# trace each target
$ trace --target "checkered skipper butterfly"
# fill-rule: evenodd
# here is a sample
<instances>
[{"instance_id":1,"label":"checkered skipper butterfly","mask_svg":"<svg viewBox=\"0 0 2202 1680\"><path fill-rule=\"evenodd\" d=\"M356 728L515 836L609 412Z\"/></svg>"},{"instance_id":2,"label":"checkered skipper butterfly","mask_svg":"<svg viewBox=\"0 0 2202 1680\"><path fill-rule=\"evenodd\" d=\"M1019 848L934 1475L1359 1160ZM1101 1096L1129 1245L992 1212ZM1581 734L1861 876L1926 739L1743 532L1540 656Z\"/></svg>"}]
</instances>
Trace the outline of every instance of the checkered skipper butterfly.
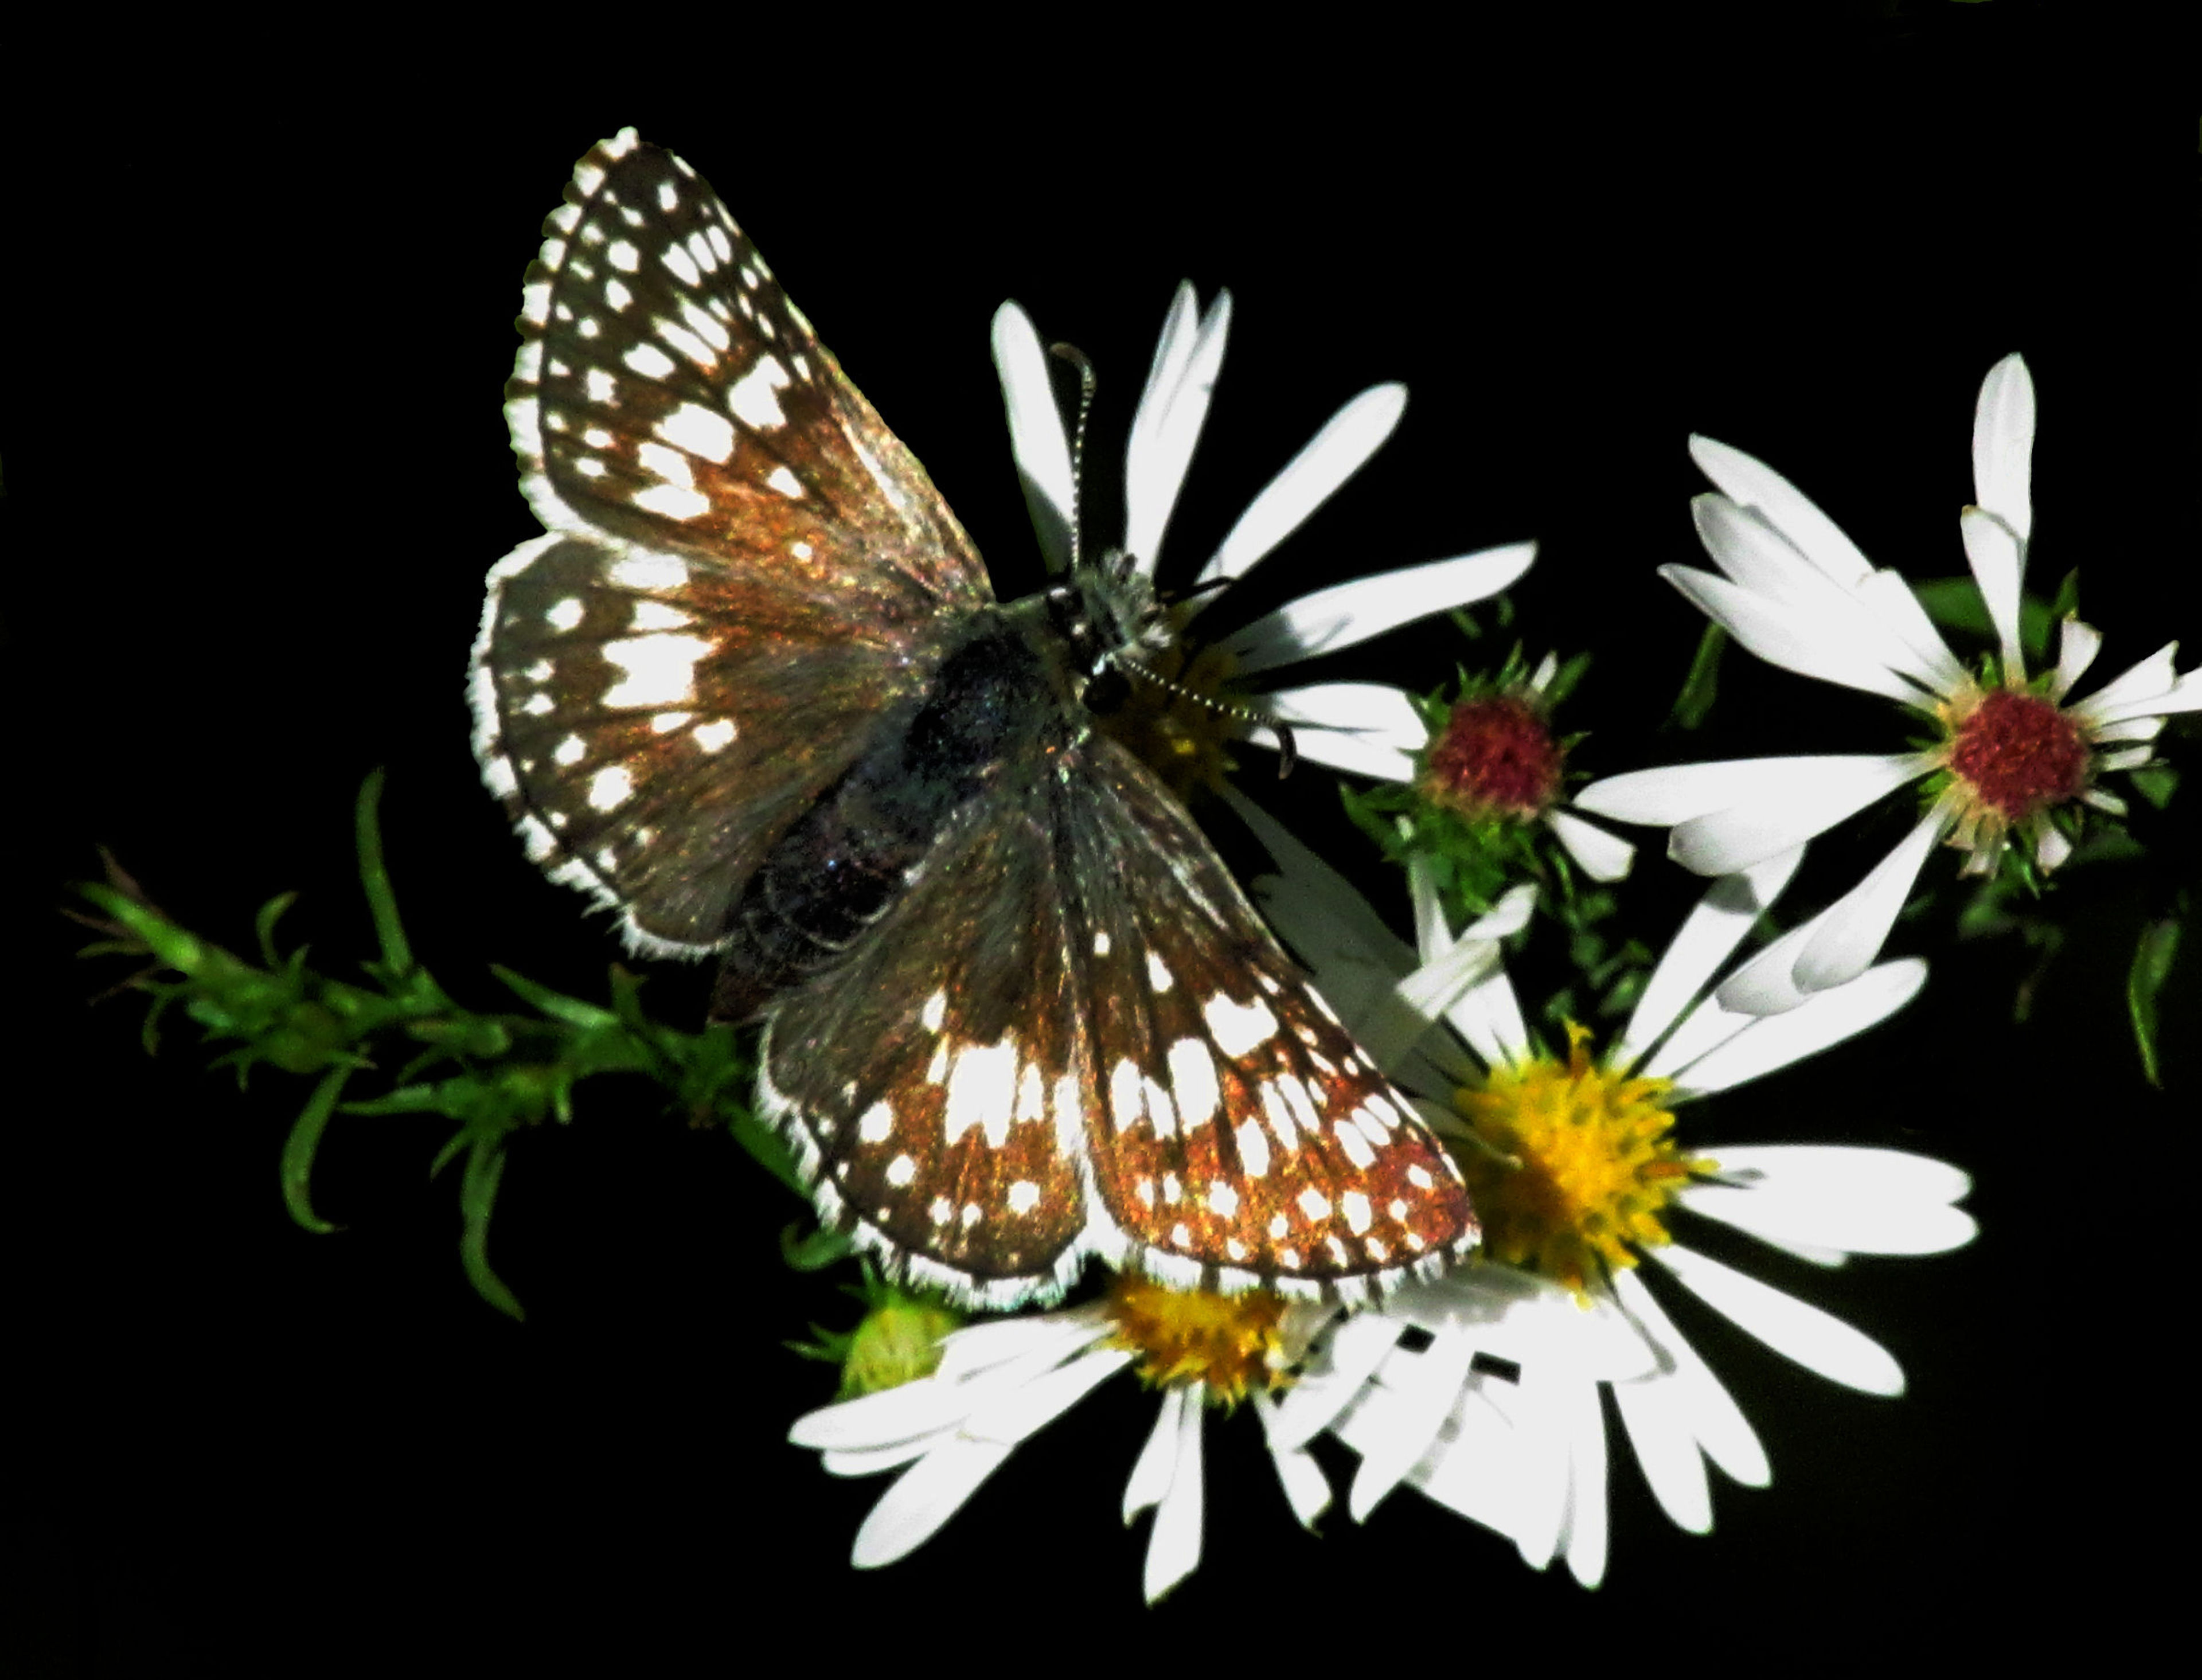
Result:
<instances>
[{"instance_id":1,"label":"checkered skipper butterfly","mask_svg":"<svg viewBox=\"0 0 2202 1680\"><path fill-rule=\"evenodd\" d=\"M1178 802L1130 752L1093 728L1085 689L1110 660L1169 632L1141 575L1119 555L1079 566L1038 596L998 603L974 547L924 473L845 375L711 190L686 163L624 131L581 160L527 278L507 412L527 500L546 529L492 569L470 678L478 758L536 862L611 910L639 953L720 958L715 1015L762 1020L758 1106L792 1140L821 1213L898 1275L987 1308L1060 1296L1090 1256L1179 1285L1359 1300L1466 1250L1476 1230L1457 1170L1286 959Z\"/></svg>"}]
</instances>

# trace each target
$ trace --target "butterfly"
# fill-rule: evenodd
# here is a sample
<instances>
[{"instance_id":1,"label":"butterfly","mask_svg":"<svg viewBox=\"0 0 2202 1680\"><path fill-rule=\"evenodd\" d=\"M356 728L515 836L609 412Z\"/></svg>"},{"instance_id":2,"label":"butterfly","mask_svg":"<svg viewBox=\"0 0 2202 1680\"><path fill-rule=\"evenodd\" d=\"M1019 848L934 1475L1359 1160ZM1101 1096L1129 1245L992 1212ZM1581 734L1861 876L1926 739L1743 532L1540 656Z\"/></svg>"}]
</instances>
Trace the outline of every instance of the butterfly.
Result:
<instances>
[{"instance_id":1,"label":"butterfly","mask_svg":"<svg viewBox=\"0 0 2202 1680\"><path fill-rule=\"evenodd\" d=\"M710 188L686 162L625 130L581 159L527 277L507 414L527 499L546 530L493 567L469 676L477 758L535 863L610 911L639 954L719 959L714 1016L761 1021L757 1107L791 1143L821 1217L896 1275L979 1308L1058 1299L1091 1258L1178 1286L1360 1301L1465 1253L1477 1231L1459 1172L1275 941L1173 793L1095 723L1086 692L1098 673L1168 639L1170 622L1139 570L1120 554L1078 563L1040 594L998 602L975 549L921 467L846 377Z\"/></svg>"}]
</instances>

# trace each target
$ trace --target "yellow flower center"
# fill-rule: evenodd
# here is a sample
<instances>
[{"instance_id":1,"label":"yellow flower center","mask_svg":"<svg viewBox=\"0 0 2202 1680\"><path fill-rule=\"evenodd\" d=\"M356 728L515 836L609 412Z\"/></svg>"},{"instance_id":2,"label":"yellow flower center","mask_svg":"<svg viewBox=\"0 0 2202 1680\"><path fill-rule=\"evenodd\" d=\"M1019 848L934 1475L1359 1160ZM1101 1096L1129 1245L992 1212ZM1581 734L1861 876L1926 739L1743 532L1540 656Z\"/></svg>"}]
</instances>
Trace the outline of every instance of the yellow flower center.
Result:
<instances>
[{"instance_id":1,"label":"yellow flower center","mask_svg":"<svg viewBox=\"0 0 2202 1680\"><path fill-rule=\"evenodd\" d=\"M1142 1380L1155 1388L1205 1382L1210 1397L1226 1407L1235 1407L1254 1389L1275 1389L1286 1385L1286 1370L1305 1348L1289 1347L1286 1302L1273 1294L1254 1292L1228 1296L1199 1290L1177 1291L1139 1278L1124 1274L1113 1285L1107 1308L1115 1325L1109 1342L1137 1355L1136 1369Z\"/></svg>"},{"instance_id":2,"label":"yellow flower center","mask_svg":"<svg viewBox=\"0 0 2202 1680\"><path fill-rule=\"evenodd\" d=\"M1175 686L1127 673L1124 702L1099 720L1099 727L1136 755L1183 801L1198 789L1221 789L1235 764L1229 753L1233 709L1239 703L1228 691L1237 661L1218 647L1204 647L1188 660L1181 643L1174 642L1165 649L1140 657L1142 667Z\"/></svg>"},{"instance_id":3,"label":"yellow flower center","mask_svg":"<svg viewBox=\"0 0 2202 1680\"><path fill-rule=\"evenodd\" d=\"M1668 1136L1674 1118L1662 1105L1671 1082L1612 1073L1593 1066L1586 1050L1587 1031L1569 1023L1569 1051L1564 1063L1546 1057L1491 1072L1483 1088L1457 1092L1455 1103L1485 1148L1463 1148L1458 1156L1483 1229L1483 1255L1551 1278L1582 1297L1599 1266L1619 1271L1638 1263L1633 1249L1669 1241L1659 1216L1673 1193L1693 1175L1715 1170L1712 1161L1683 1157Z\"/></svg>"}]
</instances>

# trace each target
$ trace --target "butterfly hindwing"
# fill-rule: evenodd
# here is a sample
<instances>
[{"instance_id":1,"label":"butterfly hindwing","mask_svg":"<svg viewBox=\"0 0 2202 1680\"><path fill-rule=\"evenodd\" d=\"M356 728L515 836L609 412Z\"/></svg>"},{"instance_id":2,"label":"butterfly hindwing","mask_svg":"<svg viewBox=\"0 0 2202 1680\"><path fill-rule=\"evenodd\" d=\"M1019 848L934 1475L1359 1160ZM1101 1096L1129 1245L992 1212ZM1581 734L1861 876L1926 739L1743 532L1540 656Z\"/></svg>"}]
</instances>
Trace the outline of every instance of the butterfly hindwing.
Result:
<instances>
[{"instance_id":1,"label":"butterfly hindwing","mask_svg":"<svg viewBox=\"0 0 2202 1680\"><path fill-rule=\"evenodd\" d=\"M1457 1168L1392 1085L1368 1060L1250 906L1216 851L1152 772L1119 743L1098 734L1083 745L1088 773L1063 782L1056 821L1065 882L1074 883L1073 952L1096 1091L1086 1118L1097 1202L1145 1269L1168 1282L1237 1289L1260 1283L1283 1291L1361 1298L1437 1268L1473 1244L1476 1229Z\"/></svg>"},{"instance_id":2,"label":"butterfly hindwing","mask_svg":"<svg viewBox=\"0 0 2202 1680\"><path fill-rule=\"evenodd\" d=\"M1059 1295L1089 1256L1178 1285L1359 1298L1433 1269L1474 1240L1466 1195L1445 1153L1352 1043L1249 907L1221 861L1166 790L1130 755L1037 690L1026 708L1037 722L863 939L773 1006L762 1053L762 1101L798 1146L823 1214L896 1271L969 1304L998 1307Z\"/></svg>"}]
</instances>

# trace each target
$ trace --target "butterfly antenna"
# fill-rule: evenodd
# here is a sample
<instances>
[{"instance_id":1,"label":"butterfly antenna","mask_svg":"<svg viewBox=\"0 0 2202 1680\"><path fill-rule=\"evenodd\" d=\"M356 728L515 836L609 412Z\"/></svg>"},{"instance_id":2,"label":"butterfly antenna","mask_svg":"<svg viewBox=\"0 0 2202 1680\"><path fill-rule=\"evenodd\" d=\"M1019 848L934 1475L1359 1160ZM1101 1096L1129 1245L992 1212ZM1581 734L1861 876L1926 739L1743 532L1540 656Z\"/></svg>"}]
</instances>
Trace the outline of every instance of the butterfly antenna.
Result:
<instances>
[{"instance_id":1,"label":"butterfly antenna","mask_svg":"<svg viewBox=\"0 0 2202 1680\"><path fill-rule=\"evenodd\" d=\"M1295 734L1288 723L1242 703L1219 700L1199 692L1145 666L1124 653L1110 655L1109 662L1127 677L1150 683L1176 696L1192 702L1216 714L1269 728L1277 737L1280 780L1288 777L1298 761Z\"/></svg>"},{"instance_id":2,"label":"butterfly antenna","mask_svg":"<svg viewBox=\"0 0 2202 1680\"><path fill-rule=\"evenodd\" d=\"M1088 419L1095 396L1096 379L1091 361L1081 350L1066 342L1057 342L1049 346L1050 354L1073 365L1078 372L1080 389L1080 402L1072 447L1071 570L1075 571L1081 561L1082 543L1083 462Z\"/></svg>"}]
</instances>

